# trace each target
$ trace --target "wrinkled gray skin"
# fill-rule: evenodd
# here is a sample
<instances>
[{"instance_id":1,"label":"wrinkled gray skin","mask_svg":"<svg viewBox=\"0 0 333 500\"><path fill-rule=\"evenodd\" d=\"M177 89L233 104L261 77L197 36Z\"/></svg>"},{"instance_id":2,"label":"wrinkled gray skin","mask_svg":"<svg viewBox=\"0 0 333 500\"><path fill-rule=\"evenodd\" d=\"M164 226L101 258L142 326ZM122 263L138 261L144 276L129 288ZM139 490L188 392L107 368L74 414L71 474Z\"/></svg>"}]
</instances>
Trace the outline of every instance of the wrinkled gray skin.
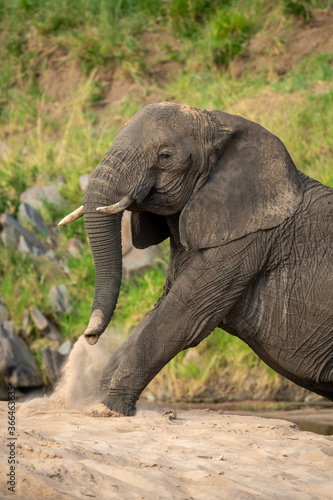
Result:
<instances>
[{"instance_id":1,"label":"wrinkled gray skin","mask_svg":"<svg viewBox=\"0 0 333 500\"><path fill-rule=\"evenodd\" d=\"M163 293L152 311L147 314L111 358L104 370L101 383L104 390L103 402L110 410L133 416L137 399L154 376L180 351L197 345L218 326L243 340L272 368L299 385L333 400L333 190L299 172L281 141L259 125L237 116L168 103L148 105L134 115L118 132L112 146L95 170L84 198L84 219L93 253L96 272L96 285L92 316L85 335L88 343L95 343L108 325L117 302L121 280L121 214L107 215L96 212L97 207L114 204L128 194L134 202L127 208L132 212L132 238L136 248L144 248L170 237L170 261Z\"/></svg>"}]
</instances>

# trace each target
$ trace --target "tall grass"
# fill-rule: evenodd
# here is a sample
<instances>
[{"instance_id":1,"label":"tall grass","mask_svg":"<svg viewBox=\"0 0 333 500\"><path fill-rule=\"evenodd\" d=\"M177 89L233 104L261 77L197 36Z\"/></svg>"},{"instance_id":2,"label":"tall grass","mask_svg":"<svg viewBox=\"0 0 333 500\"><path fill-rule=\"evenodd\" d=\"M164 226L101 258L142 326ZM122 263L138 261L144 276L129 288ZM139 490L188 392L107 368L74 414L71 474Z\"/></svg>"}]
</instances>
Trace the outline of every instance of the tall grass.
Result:
<instances>
[{"instance_id":1,"label":"tall grass","mask_svg":"<svg viewBox=\"0 0 333 500\"><path fill-rule=\"evenodd\" d=\"M215 65L227 65L231 59L245 47L249 40L266 22L268 13L284 10L292 18L298 9L286 6L282 0L277 2L258 0L226 0L222 2L215 0L100 0L13 0L9 1L0 0L0 29L3 33L0 48L0 59L3 63L0 78L0 111L8 100L8 92L15 84L24 79L24 86L30 85L30 90L38 88L38 76L54 51L62 58L67 56L78 61L86 72L97 69L106 71L116 65L124 67L128 75L134 78L150 74L145 55L145 47L140 34L164 26L171 30L175 36L190 43L191 51L195 50L196 56L210 68ZM186 50L185 57L190 53Z\"/></svg>"}]
</instances>

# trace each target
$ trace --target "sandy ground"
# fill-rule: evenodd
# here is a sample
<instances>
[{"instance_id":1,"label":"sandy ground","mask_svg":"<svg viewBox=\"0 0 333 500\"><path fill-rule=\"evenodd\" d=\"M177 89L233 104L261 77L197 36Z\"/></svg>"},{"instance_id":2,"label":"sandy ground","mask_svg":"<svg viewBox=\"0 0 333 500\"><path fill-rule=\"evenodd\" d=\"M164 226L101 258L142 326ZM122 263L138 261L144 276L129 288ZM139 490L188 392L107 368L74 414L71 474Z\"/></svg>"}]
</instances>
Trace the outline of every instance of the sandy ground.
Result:
<instances>
[{"instance_id":1,"label":"sandy ground","mask_svg":"<svg viewBox=\"0 0 333 500\"><path fill-rule=\"evenodd\" d=\"M17 461L15 498L28 499L103 498L128 499L250 499L254 498L275 499L333 499L333 438L301 431L291 422L254 417L223 414L207 410L179 411L173 425L160 412L140 409L136 417L111 419L89 417L78 411L55 408L48 400L40 399L18 406L16 452ZM9 469L6 424L7 403L1 403L1 426L0 491L1 499L7 493L6 474Z\"/></svg>"},{"instance_id":2,"label":"sandy ground","mask_svg":"<svg viewBox=\"0 0 333 500\"><path fill-rule=\"evenodd\" d=\"M99 353L87 348L84 343L78 342L66 368L62 382L52 396L15 404L15 441L8 433L8 402L0 402L0 499L8 494L20 499L134 499L156 500L161 499L206 499L250 499L254 498L291 500L322 499L333 499L333 436L324 436L299 430L295 424L283 420L231 414L208 410L178 410L176 420L171 423L160 408L139 408L137 416L124 418L94 418L85 413L94 400L94 389L88 390L86 383L79 385L88 378L96 388L93 372L88 370L89 364L95 368L95 360L89 358L90 352ZM7 475L10 471L8 460L11 448L11 444L15 455L15 493L8 492Z\"/></svg>"}]
</instances>

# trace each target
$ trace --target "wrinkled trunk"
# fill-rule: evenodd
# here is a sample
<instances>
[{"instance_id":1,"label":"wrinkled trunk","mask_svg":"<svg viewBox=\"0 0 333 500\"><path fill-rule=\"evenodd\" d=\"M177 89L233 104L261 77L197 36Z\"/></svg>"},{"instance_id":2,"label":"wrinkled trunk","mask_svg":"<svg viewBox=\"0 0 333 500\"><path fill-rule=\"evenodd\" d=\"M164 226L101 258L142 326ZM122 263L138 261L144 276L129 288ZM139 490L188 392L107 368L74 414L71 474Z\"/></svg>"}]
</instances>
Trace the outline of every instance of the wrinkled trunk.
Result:
<instances>
[{"instance_id":1,"label":"wrinkled trunk","mask_svg":"<svg viewBox=\"0 0 333 500\"><path fill-rule=\"evenodd\" d=\"M122 213L111 215L105 215L97 212L96 208L102 205L116 202L114 193L108 193L105 191L110 190L110 182L106 182L96 177L91 180L87 191L85 195L84 206L84 220L93 255L95 270L95 293L91 317L87 328L84 334L88 343L92 345L96 343L110 321L117 303L121 283L122 271L121 223Z\"/></svg>"}]
</instances>

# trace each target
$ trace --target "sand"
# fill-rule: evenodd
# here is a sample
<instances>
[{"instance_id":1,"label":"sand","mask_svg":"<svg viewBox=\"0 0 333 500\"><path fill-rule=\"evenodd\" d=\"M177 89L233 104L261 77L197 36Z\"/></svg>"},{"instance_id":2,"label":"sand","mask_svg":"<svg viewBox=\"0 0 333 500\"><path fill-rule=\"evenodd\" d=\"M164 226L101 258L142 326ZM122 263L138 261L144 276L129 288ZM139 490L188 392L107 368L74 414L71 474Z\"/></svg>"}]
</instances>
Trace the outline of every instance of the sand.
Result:
<instances>
[{"instance_id":1,"label":"sand","mask_svg":"<svg viewBox=\"0 0 333 500\"><path fill-rule=\"evenodd\" d=\"M320 499L333 499L333 438L299 430L295 424L283 420L231 414L208 410L178 410L176 420L170 422L161 409L148 409L140 404L136 417L108 418L94 418L85 413L94 400L94 395L89 393L84 400L80 387L75 391L75 375L78 387L84 371L81 364L81 378L72 366L80 366L81 353L87 348L80 342L67 369L67 378L52 396L16 404L15 416L16 420L15 442L8 439L7 402L0 402L1 437L0 444L0 497L10 493L15 498L24 499L145 499L149 500L166 499L250 499L254 498L291 500ZM9 492L6 475L10 472L8 443L15 443L15 495Z\"/></svg>"}]
</instances>

